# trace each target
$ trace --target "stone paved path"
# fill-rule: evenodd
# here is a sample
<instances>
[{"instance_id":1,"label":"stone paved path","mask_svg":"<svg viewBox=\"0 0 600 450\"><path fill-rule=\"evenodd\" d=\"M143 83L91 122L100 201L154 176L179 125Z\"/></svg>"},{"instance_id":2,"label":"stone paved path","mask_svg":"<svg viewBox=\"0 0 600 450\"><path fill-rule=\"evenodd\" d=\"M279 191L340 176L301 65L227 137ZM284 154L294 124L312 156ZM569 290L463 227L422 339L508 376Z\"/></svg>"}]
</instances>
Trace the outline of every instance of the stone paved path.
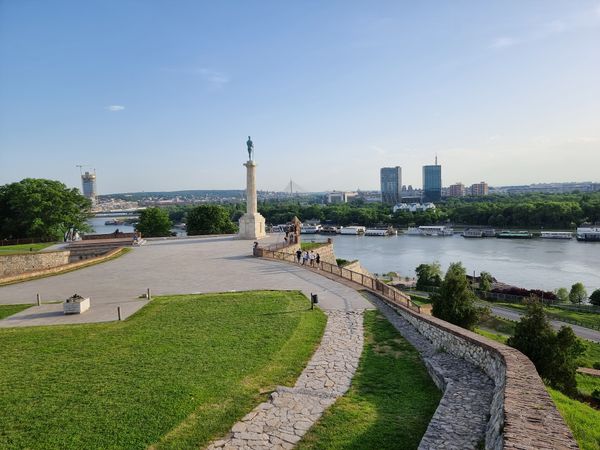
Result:
<instances>
[{"instance_id":1,"label":"stone paved path","mask_svg":"<svg viewBox=\"0 0 600 450\"><path fill-rule=\"evenodd\" d=\"M419 446L419 450L440 449L454 449L458 450L475 449L485 442L485 433L493 396L494 382L476 366L448 353L438 351L429 340L422 335L407 321L386 304L373 295L366 293L367 297L387 318L409 343L418 350L434 382L445 392Z\"/></svg>"},{"instance_id":2,"label":"stone paved path","mask_svg":"<svg viewBox=\"0 0 600 450\"><path fill-rule=\"evenodd\" d=\"M279 387L271 395L270 400L259 405L239 422L234 425L228 436L211 444L209 450L258 449L291 449L321 416L325 410L349 389L352 377L357 369L363 346L363 318L362 311L346 311L335 310L327 312L328 322L320 345L293 388Z\"/></svg>"}]
</instances>

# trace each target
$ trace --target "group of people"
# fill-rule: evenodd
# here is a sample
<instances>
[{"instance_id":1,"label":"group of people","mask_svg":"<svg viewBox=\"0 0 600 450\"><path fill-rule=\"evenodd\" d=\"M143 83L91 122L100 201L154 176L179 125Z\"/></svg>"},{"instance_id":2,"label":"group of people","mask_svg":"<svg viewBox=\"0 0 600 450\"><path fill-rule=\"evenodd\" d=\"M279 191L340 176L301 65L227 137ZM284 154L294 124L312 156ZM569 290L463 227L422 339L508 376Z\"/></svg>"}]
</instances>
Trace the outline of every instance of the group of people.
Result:
<instances>
[{"instance_id":1,"label":"group of people","mask_svg":"<svg viewBox=\"0 0 600 450\"><path fill-rule=\"evenodd\" d=\"M314 267L320 268L320 264L321 260L319 253L315 253L314 251L303 251L299 249L296 252L296 259L298 264L304 265L308 265Z\"/></svg>"}]
</instances>

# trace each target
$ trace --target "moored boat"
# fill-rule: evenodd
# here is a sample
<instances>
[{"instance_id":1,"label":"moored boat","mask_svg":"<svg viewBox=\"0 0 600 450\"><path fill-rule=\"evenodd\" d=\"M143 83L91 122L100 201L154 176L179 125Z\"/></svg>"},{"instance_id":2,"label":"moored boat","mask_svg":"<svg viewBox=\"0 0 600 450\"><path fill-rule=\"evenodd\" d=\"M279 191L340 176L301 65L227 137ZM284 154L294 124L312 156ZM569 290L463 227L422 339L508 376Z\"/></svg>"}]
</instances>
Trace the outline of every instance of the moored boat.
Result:
<instances>
[{"instance_id":1,"label":"moored boat","mask_svg":"<svg viewBox=\"0 0 600 450\"><path fill-rule=\"evenodd\" d=\"M600 241L600 225L593 225L585 224L582 226L577 228L576 237L578 241Z\"/></svg>"},{"instance_id":2,"label":"moored boat","mask_svg":"<svg viewBox=\"0 0 600 450\"><path fill-rule=\"evenodd\" d=\"M397 231L393 228L391 227L387 227L389 228L367 228L365 231L365 236L384 236L397 235Z\"/></svg>"},{"instance_id":3,"label":"moored boat","mask_svg":"<svg viewBox=\"0 0 600 450\"><path fill-rule=\"evenodd\" d=\"M362 226L349 226L345 227L341 227L340 234L347 235L361 235L365 233L366 229L366 227Z\"/></svg>"},{"instance_id":4,"label":"moored boat","mask_svg":"<svg viewBox=\"0 0 600 450\"><path fill-rule=\"evenodd\" d=\"M453 236L454 232L453 228L446 226L442 225L438 226L420 226L419 229L422 235L427 236Z\"/></svg>"},{"instance_id":5,"label":"moored boat","mask_svg":"<svg viewBox=\"0 0 600 450\"><path fill-rule=\"evenodd\" d=\"M572 239L573 235L573 233L571 232L559 231L541 231L540 236L541 238L546 239Z\"/></svg>"},{"instance_id":6,"label":"moored boat","mask_svg":"<svg viewBox=\"0 0 600 450\"><path fill-rule=\"evenodd\" d=\"M530 239L534 236L531 232L525 231L521 231L503 230L496 235L497 238L512 239Z\"/></svg>"}]
</instances>

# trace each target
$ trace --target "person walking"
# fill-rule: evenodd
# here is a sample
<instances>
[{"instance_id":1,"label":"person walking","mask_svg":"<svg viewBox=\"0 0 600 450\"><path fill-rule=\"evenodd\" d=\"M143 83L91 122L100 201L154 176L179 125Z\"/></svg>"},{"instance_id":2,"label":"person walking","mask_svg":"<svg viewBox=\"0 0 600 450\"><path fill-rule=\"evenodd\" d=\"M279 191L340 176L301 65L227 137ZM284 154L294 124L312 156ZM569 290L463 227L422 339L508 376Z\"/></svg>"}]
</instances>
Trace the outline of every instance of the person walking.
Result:
<instances>
[{"instance_id":1,"label":"person walking","mask_svg":"<svg viewBox=\"0 0 600 450\"><path fill-rule=\"evenodd\" d=\"M320 269L320 254L318 253L316 253L315 262L316 260L317 269Z\"/></svg>"},{"instance_id":2,"label":"person walking","mask_svg":"<svg viewBox=\"0 0 600 450\"><path fill-rule=\"evenodd\" d=\"M311 249L309 256L310 266L313 267L314 267L315 257L315 255L313 251Z\"/></svg>"},{"instance_id":3,"label":"person walking","mask_svg":"<svg viewBox=\"0 0 600 450\"><path fill-rule=\"evenodd\" d=\"M303 258L302 265L307 265L308 263L309 256L308 251L305 251L303 254Z\"/></svg>"},{"instance_id":4,"label":"person walking","mask_svg":"<svg viewBox=\"0 0 600 450\"><path fill-rule=\"evenodd\" d=\"M297 263L300 264L302 256L302 252L299 248L296 252Z\"/></svg>"}]
</instances>

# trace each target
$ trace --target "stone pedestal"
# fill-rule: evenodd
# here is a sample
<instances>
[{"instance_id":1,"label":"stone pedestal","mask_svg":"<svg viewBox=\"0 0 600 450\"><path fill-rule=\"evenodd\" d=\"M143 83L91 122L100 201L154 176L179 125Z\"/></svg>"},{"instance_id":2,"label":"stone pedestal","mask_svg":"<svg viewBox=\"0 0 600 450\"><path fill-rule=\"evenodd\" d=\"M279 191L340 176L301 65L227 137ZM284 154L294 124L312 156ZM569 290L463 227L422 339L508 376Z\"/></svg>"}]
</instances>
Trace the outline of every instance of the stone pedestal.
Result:
<instances>
[{"instance_id":1,"label":"stone pedestal","mask_svg":"<svg viewBox=\"0 0 600 450\"><path fill-rule=\"evenodd\" d=\"M254 240L262 238L266 236L265 225L265 219L257 210L256 175L256 164L253 160L249 160L244 165L247 169L247 184L246 193L247 211L239 220L239 238L242 239Z\"/></svg>"}]
</instances>

